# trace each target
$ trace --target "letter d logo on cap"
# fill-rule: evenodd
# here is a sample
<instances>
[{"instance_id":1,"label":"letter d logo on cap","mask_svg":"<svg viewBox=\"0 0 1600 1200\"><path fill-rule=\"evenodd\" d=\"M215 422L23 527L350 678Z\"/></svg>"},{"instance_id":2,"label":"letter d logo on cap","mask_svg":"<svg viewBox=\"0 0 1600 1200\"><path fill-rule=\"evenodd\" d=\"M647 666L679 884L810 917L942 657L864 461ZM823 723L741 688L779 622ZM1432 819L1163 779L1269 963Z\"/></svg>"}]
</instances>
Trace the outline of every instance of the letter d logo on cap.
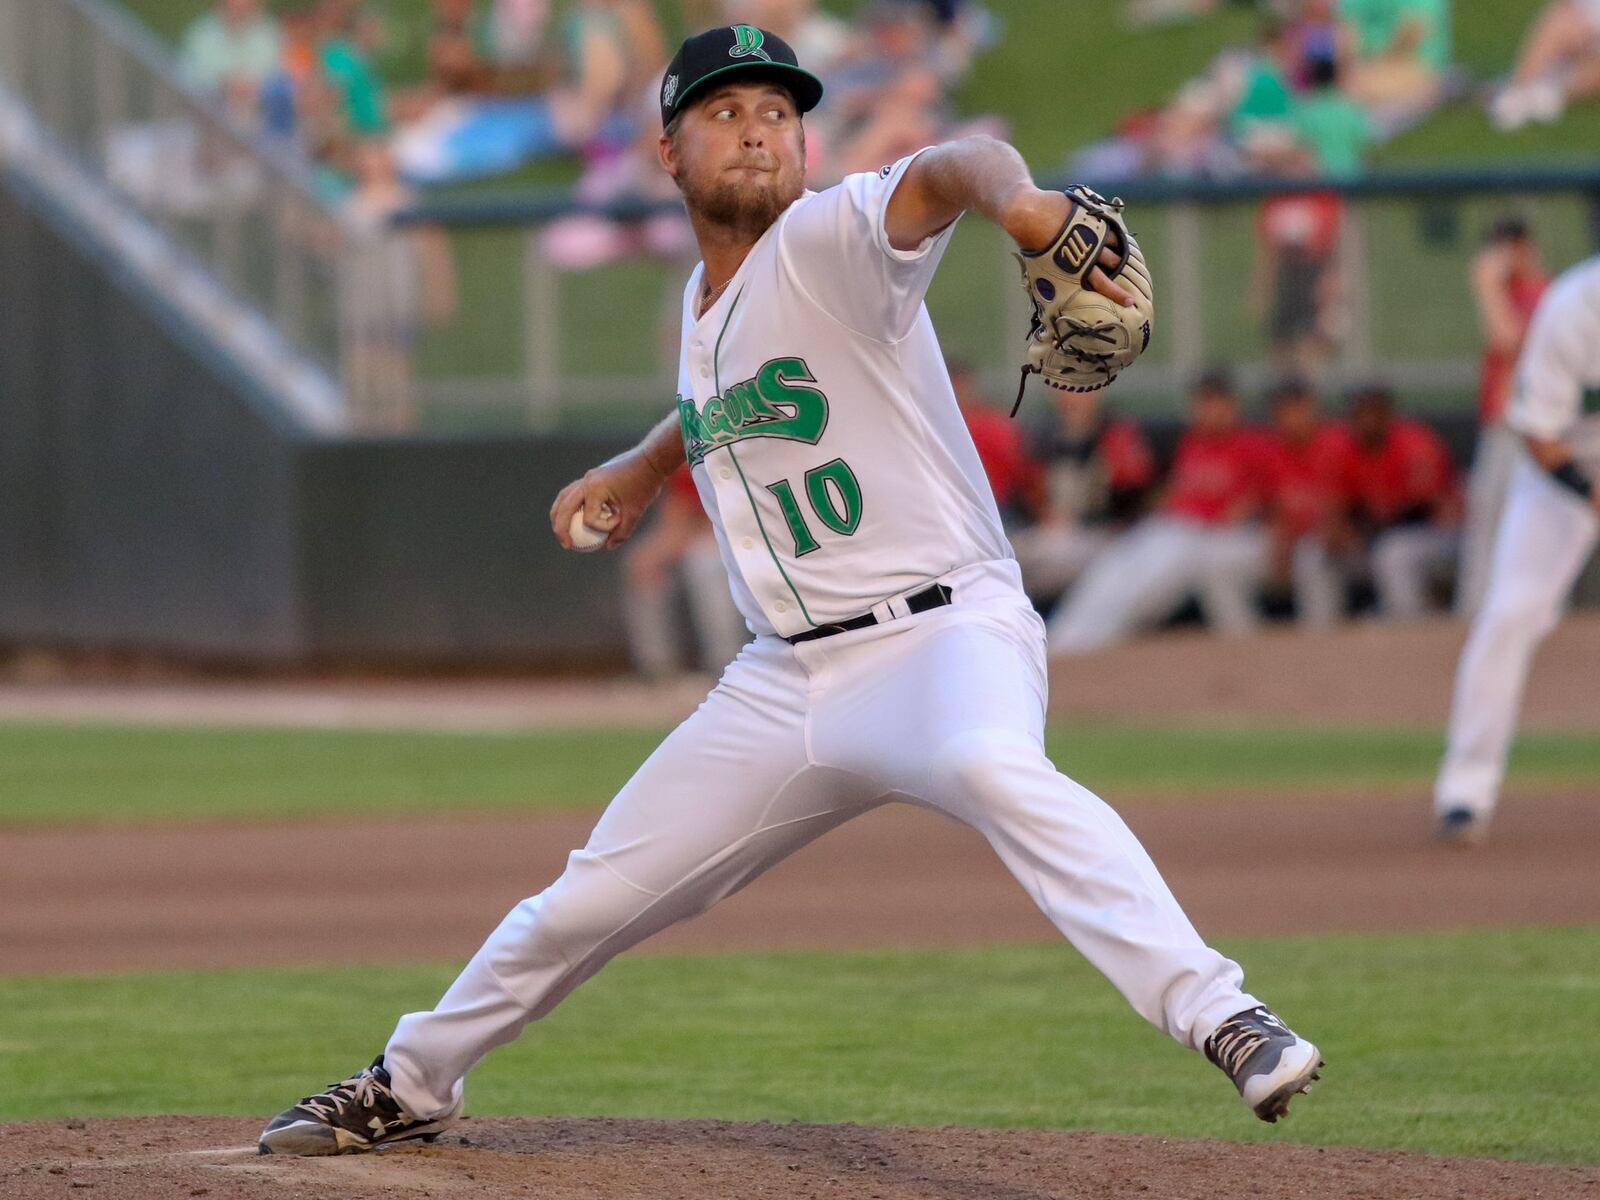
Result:
<instances>
[{"instance_id":1,"label":"letter d logo on cap","mask_svg":"<svg viewBox=\"0 0 1600 1200\"><path fill-rule=\"evenodd\" d=\"M729 49L729 57L734 58L754 57L770 62L770 58L763 48L764 35L761 29L745 24L731 26L735 37L735 45Z\"/></svg>"}]
</instances>

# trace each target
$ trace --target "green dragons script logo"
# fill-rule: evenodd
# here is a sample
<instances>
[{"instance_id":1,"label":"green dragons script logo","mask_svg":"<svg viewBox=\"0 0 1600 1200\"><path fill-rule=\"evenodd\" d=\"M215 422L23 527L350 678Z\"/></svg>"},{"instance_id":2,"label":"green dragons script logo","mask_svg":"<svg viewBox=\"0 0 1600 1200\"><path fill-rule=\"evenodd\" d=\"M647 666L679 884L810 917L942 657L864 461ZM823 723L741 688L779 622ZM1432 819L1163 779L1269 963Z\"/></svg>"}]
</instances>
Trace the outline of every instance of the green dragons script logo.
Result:
<instances>
[{"instance_id":1,"label":"green dragons script logo","mask_svg":"<svg viewBox=\"0 0 1600 1200\"><path fill-rule=\"evenodd\" d=\"M677 397L680 427L689 465L699 464L709 451L749 437L773 437L815 445L820 439L828 421L828 399L821 390L803 385L817 382L802 358L780 358L767 361L751 379L728 386L722 396L710 398L698 412L692 398Z\"/></svg>"},{"instance_id":2,"label":"green dragons script logo","mask_svg":"<svg viewBox=\"0 0 1600 1200\"><path fill-rule=\"evenodd\" d=\"M729 51L729 57L734 58L755 57L770 63L772 61L763 48L764 32L751 25L739 24L732 27L736 43Z\"/></svg>"}]
</instances>

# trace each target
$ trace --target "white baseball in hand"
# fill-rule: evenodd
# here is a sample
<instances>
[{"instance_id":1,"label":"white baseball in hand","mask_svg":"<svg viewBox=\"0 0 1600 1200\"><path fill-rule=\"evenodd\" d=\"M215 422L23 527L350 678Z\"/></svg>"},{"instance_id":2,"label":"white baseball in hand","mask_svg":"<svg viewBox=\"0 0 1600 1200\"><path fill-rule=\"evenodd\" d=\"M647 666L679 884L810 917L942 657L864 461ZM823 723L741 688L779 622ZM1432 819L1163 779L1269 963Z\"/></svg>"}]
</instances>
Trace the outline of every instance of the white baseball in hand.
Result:
<instances>
[{"instance_id":1,"label":"white baseball in hand","mask_svg":"<svg viewBox=\"0 0 1600 1200\"><path fill-rule=\"evenodd\" d=\"M588 552L600 549L606 542L610 534L610 530L596 530L584 521L584 511L581 507L573 513L569 527L569 535L573 548L579 551Z\"/></svg>"}]
</instances>

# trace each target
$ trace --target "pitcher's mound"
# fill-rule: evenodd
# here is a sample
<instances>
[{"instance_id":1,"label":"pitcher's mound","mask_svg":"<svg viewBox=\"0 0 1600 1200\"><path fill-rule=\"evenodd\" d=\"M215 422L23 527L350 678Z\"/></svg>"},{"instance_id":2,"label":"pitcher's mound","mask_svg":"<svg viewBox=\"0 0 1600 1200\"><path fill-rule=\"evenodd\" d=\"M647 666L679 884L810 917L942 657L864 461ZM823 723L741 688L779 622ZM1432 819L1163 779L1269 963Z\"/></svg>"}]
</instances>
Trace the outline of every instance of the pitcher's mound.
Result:
<instances>
[{"instance_id":1,"label":"pitcher's mound","mask_svg":"<svg viewBox=\"0 0 1600 1200\"><path fill-rule=\"evenodd\" d=\"M181 1117L0 1125L0 1195L19 1200L91 1195L137 1200L211 1196L219 1200L272 1200L336 1196L348 1200L427 1196L439 1200L537 1197L541 1200L751 1200L756 1197L867 1200L1044 1200L1055 1198L1177 1200L1240 1196L1264 1200L1404 1197L1408 1200L1527 1200L1531 1197L1600 1197L1600 1170L1277 1143L1250 1144L1056 1131L921 1129L732 1122L470 1118L436 1143L322 1160L256 1156L253 1143L259 1120Z\"/></svg>"}]
</instances>

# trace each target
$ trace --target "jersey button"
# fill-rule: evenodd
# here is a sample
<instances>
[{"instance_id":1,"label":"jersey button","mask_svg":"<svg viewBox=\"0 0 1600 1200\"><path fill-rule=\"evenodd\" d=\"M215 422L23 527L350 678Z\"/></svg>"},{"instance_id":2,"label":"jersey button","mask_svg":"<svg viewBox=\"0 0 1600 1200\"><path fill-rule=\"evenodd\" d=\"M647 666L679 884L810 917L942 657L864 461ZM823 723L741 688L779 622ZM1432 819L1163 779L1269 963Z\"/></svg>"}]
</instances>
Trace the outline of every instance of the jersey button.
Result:
<instances>
[{"instance_id":1,"label":"jersey button","mask_svg":"<svg viewBox=\"0 0 1600 1200\"><path fill-rule=\"evenodd\" d=\"M753 538L745 537L742 541L742 545L744 549L749 550L753 549L754 543Z\"/></svg>"},{"instance_id":2,"label":"jersey button","mask_svg":"<svg viewBox=\"0 0 1600 1200\"><path fill-rule=\"evenodd\" d=\"M699 374L702 379L710 378L710 372L708 368L704 366L699 369Z\"/></svg>"},{"instance_id":3,"label":"jersey button","mask_svg":"<svg viewBox=\"0 0 1600 1200\"><path fill-rule=\"evenodd\" d=\"M719 470L719 477L724 481L729 480L733 477L730 468L724 467Z\"/></svg>"},{"instance_id":4,"label":"jersey button","mask_svg":"<svg viewBox=\"0 0 1600 1200\"><path fill-rule=\"evenodd\" d=\"M775 603L774 608L776 612L781 614L787 612L788 606L786 602L780 600Z\"/></svg>"}]
</instances>

